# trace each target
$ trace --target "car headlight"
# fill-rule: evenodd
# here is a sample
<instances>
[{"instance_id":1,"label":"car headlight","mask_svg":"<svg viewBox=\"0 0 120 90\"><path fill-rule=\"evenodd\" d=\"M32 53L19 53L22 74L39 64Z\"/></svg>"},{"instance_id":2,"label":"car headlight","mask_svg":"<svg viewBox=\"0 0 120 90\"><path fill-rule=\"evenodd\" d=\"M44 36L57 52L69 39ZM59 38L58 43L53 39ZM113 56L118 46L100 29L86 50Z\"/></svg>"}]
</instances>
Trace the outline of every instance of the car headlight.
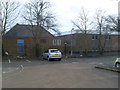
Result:
<instances>
[{"instance_id":1,"label":"car headlight","mask_svg":"<svg viewBox=\"0 0 120 90\"><path fill-rule=\"evenodd\" d=\"M54 55L50 54L49 57L50 55L50 57Z\"/></svg>"}]
</instances>

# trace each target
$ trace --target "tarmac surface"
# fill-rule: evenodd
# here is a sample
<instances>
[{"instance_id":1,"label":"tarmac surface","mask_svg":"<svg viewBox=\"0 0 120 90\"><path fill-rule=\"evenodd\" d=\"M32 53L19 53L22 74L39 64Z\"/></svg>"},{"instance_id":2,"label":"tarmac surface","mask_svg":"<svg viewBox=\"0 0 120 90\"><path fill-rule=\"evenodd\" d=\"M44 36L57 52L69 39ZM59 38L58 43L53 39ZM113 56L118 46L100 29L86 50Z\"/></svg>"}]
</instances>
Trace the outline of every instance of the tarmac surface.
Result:
<instances>
[{"instance_id":1,"label":"tarmac surface","mask_svg":"<svg viewBox=\"0 0 120 90\"><path fill-rule=\"evenodd\" d=\"M105 56L101 57L94 57L80 58L76 58L62 59L62 61L56 61L38 60L25 60L7 61L3 61L3 71L2 84L3 88L118 88L118 74L119 73L115 72L104 70L94 68L96 64L97 65L104 65L113 66L114 64L114 62L117 57L118 56Z\"/></svg>"}]
</instances>

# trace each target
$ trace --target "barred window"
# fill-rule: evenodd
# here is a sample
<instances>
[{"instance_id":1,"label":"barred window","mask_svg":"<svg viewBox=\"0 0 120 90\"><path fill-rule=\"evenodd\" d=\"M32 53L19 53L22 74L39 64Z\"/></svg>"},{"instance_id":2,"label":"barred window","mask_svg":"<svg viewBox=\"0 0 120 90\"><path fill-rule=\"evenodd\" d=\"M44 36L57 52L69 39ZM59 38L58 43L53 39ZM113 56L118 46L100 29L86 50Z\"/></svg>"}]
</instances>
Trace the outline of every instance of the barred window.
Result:
<instances>
[{"instance_id":1,"label":"barred window","mask_svg":"<svg viewBox=\"0 0 120 90\"><path fill-rule=\"evenodd\" d=\"M97 39L96 40L98 39L98 35L92 35L92 40L93 40Z\"/></svg>"}]
</instances>

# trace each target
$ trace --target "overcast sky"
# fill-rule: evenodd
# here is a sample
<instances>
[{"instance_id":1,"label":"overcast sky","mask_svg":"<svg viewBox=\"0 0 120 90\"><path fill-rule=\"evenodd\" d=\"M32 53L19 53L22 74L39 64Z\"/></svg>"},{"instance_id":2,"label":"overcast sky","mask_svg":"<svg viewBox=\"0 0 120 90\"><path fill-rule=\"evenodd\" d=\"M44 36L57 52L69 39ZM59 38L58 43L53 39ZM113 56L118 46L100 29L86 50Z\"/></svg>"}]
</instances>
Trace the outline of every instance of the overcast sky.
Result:
<instances>
[{"instance_id":1,"label":"overcast sky","mask_svg":"<svg viewBox=\"0 0 120 90\"><path fill-rule=\"evenodd\" d=\"M98 9L102 9L106 11L106 14L114 14L112 15L116 14L117 16L118 10L118 0L48 0L52 3L53 7L54 14L55 12L59 23L62 26L58 29L61 29L59 30L63 32L66 31L70 31L72 29L73 25L71 24L71 20L77 19L76 18L78 15L80 11L81 7L83 7L89 11L89 14L92 19L91 15L92 16L93 16L97 8ZM26 2L29 0L19 0L22 2Z\"/></svg>"}]
</instances>

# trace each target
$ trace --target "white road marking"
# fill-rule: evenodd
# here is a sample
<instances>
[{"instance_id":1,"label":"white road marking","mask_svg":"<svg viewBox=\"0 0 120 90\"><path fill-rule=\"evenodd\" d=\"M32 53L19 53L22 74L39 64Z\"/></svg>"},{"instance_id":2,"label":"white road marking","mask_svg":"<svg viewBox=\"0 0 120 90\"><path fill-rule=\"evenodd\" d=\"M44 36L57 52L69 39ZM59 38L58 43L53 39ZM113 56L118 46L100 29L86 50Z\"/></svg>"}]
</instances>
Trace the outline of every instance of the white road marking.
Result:
<instances>
[{"instance_id":1,"label":"white road marking","mask_svg":"<svg viewBox=\"0 0 120 90\"><path fill-rule=\"evenodd\" d=\"M2 72L4 74L7 72Z\"/></svg>"},{"instance_id":2,"label":"white road marking","mask_svg":"<svg viewBox=\"0 0 120 90\"><path fill-rule=\"evenodd\" d=\"M9 60L8 60L10 64L11 62L10 58Z\"/></svg>"},{"instance_id":3,"label":"white road marking","mask_svg":"<svg viewBox=\"0 0 120 90\"><path fill-rule=\"evenodd\" d=\"M71 63L75 63L75 64L80 62L73 62Z\"/></svg>"},{"instance_id":4,"label":"white road marking","mask_svg":"<svg viewBox=\"0 0 120 90\"><path fill-rule=\"evenodd\" d=\"M30 60L26 60L28 62L32 62Z\"/></svg>"},{"instance_id":5,"label":"white road marking","mask_svg":"<svg viewBox=\"0 0 120 90\"><path fill-rule=\"evenodd\" d=\"M20 68L18 67L15 69L18 70Z\"/></svg>"},{"instance_id":6,"label":"white road marking","mask_svg":"<svg viewBox=\"0 0 120 90\"><path fill-rule=\"evenodd\" d=\"M19 70L19 68L21 73L24 69L23 65L21 65L17 67L16 70Z\"/></svg>"},{"instance_id":7,"label":"white road marking","mask_svg":"<svg viewBox=\"0 0 120 90\"><path fill-rule=\"evenodd\" d=\"M97 63L100 65L105 66L103 63Z\"/></svg>"},{"instance_id":8,"label":"white road marking","mask_svg":"<svg viewBox=\"0 0 120 90\"><path fill-rule=\"evenodd\" d=\"M106 64L102 63L91 62L90 65L99 65L106 66L104 65Z\"/></svg>"},{"instance_id":9,"label":"white road marking","mask_svg":"<svg viewBox=\"0 0 120 90\"><path fill-rule=\"evenodd\" d=\"M24 70L24 69L23 65L20 65L21 69L22 68L20 72Z\"/></svg>"}]
</instances>

